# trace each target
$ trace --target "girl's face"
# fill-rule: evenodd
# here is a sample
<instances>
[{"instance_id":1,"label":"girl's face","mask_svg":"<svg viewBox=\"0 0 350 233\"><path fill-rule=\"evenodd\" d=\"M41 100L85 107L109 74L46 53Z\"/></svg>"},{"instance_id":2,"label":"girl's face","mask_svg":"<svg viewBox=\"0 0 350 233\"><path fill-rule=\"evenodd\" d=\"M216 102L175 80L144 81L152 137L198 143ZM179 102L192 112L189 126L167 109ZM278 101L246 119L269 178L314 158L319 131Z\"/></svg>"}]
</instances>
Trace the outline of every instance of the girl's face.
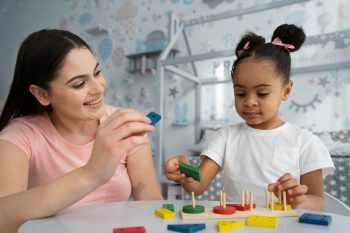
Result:
<instances>
[{"instance_id":1,"label":"girl's face","mask_svg":"<svg viewBox=\"0 0 350 233\"><path fill-rule=\"evenodd\" d=\"M99 65L90 51L85 48L77 48L69 52L63 63L62 67L59 71L56 78L50 83L50 87L48 94L51 106L53 110L52 114L53 114L60 119L83 120L99 119L104 114L104 102L105 80L98 66Z\"/></svg>"},{"instance_id":2,"label":"girl's face","mask_svg":"<svg viewBox=\"0 0 350 233\"><path fill-rule=\"evenodd\" d=\"M235 66L233 83L235 100L235 105L237 113L243 118L248 125L254 128L266 130L275 128L279 126L283 123L278 114L279 107L282 100L287 100L292 88L293 83L291 80L288 84L284 84L281 76L275 71L273 63L267 60L258 60L253 58L244 59L236 68Z\"/></svg>"}]
</instances>

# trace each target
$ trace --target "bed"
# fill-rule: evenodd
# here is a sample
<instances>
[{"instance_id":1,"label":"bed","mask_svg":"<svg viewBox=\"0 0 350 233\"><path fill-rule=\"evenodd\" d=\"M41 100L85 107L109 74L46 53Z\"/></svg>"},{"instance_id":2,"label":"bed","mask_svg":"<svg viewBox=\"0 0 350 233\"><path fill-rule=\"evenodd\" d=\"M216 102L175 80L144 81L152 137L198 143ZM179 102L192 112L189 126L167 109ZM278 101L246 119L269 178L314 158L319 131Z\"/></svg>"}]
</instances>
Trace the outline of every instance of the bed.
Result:
<instances>
[{"instance_id":1,"label":"bed","mask_svg":"<svg viewBox=\"0 0 350 233\"><path fill-rule=\"evenodd\" d=\"M223 50L219 49L198 54L198 46L191 46L189 38L189 30L192 34L192 27L206 23L244 15L244 11L239 10L197 19L180 20L173 14L170 15L168 44L159 57L157 69L157 76L159 79L159 108L157 109L160 115L166 115L170 103L165 101L167 82L169 74L182 78L193 83L194 87L194 103L191 109L193 112L193 125L189 124L194 130L194 140L199 143L192 145L189 149L191 163L197 166L200 162L199 155L210 137L218 129L211 127L202 128L208 121L212 120L210 113L208 119L203 118L203 112L207 111L202 105L210 106L205 100L205 96L208 96L203 87L231 83L230 72L222 72L227 74L223 80L216 77L208 78L206 74L203 76L201 71L206 66L199 62L217 60L232 61L233 53L231 46ZM336 168L335 172L325 178L325 190L349 205L350 205L350 182L345 182L350 180L350 130L343 131L316 133L324 143L330 152ZM349 69L349 64L348 60L337 60L331 64L316 61L291 68L293 75L312 74L327 71L332 71L330 77L337 80L339 76L337 73L339 69ZM317 46L324 52L325 45L332 44L327 47L333 55L334 49L340 49L334 43L335 38L340 41L344 38L348 36L349 31L337 31L330 33L324 33L308 36L305 45L309 46L313 49ZM164 150L164 145L166 140L165 125L162 120L158 126L157 137L157 151L156 149L157 172L160 177L164 177L163 170L163 165L169 154L174 154ZM216 200L218 196L217 192L223 188L222 175L220 172L204 194L197 199ZM249 14L282 7L296 3L298 1L273 1L272 5L264 4L264 7L258 7L249 9ZM315 78L309 79L315 86L322 87L327 86L327 96L330 85L320 82L326 78L315 76ZM184 48L176 58L167 58L171 50L175 45L180 48ZM306 112L308 106L314 110L313 101L304 105L297 104L296 112L300 109ZM188 195L183 194L184 198L189 198ZM318 98L314 99L318 102ZM289 107L293 107L295 103ZM229 104L229 108L233 107ZM333 93L337 95L340 93Z\"/></svg>"}]
</instances>

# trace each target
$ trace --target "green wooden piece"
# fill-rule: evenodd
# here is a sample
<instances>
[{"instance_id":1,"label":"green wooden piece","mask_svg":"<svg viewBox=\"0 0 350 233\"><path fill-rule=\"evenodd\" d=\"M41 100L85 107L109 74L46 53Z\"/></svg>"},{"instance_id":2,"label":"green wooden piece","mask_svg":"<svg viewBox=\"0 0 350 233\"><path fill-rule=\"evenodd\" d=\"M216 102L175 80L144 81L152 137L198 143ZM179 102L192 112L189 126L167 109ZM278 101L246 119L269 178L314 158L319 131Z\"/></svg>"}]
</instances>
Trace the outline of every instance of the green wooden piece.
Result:
<instances>
[{"instance_id":1,"label":"green wooden piece","mask_svg":"<svg viewBox=\"0 0 350 233\"><path fill-rule=\"evenodd\" d=\"M191 177L195 180L199 182L201 181L201 175L200 170L196 167L186 164L182 162L180 162L179 165L180 172L184 173L187 177Z\"/></svg>"},{"instance_id":2,"label":"green wooden piece","mask_svg":"<svg viewBox=\"0 0 350 233\"><path fill-rule=\"evenodd\" d=\"M205 211L205 207L201 205L195 205L195 207L194 207L191 205L186 205L185 207L184 205L182 211L185 213L196 214L203 213Z\"/></svg>"},{"instance_id":3,"label":"green wooden piece","mask_svg":"<svg viewBox=\"0 0 350 233\"><path fill-rule=\"evenodd\" d=\"M167 209L173 212L174 212L174 205L172 204L164 204L163 203L162 208Z\"/></svg>"}]
</instances>

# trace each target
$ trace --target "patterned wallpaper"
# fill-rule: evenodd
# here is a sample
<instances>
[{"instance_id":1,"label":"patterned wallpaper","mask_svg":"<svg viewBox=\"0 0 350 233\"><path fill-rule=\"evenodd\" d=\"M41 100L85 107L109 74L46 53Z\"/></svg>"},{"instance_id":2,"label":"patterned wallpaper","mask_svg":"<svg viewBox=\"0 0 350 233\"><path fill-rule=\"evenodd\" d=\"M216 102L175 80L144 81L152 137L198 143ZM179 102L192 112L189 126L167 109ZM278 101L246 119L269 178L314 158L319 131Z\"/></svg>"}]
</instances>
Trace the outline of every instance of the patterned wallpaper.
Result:
<instances>
[{"instance_id":1,"label":"patterned wallpaper","mask_svg":"<svg viewBox=\"0 0 350 233\"><path fill-rule=\"evenodd\" d=\"M0 24L3 35L0 39L0 48L7 60L0 60L0 75L2 84L0 88L0 98L5 99L11 78L16 50L22 38L40 27L60 28L70 30L80 35L90 43L101 64L109 85L106 95L107 103L117 106L138 108L145 113L158 108L157 104L159 84L154 72L131 73L127 71L129 65L126 55L161 49L166 45L168 33L168 18L171 13L184 20L200 21L208 17L230 11L237 11L261 6L277 0L204 0L200 1L188 0L73 0L41 1L5 0L0 3ZM233 49L242 34L249 30L270 38L275 27L283 23L293 23L303 26L308 36L312 38L301 50L293 55L293 68L306 67L316 65L330 65L350 61L350 17L348 13L350 9L350 0L313 0L305 2L251 14L243 15L223 20L204 23L186 28L191 49L194 54ZM349 90L350 86L350 67L294 75L295 86L290 100L282 105L281 114L286 120L316 131L332 131L350 128ZM171 73L166 73L165 99L165 130L176 133L178 129L171 124L183 122L191 126L194 120L193 84ZM234 109L231 84L206 86L204 90L202 118L207 124L226 124L240 121ZM201 78L228 78L233 57L195 63ZM187 56L183 39L180 39L174 47L180 51L178 56ZM191 70L190 64L183 64L181 68ZM167 151L173 155L175 145ZM168 141L180 140L176 135ZM9 44L13 37L17 44ZM185 146L190 143L185 138L183 142ZM13 49L9 51L8 46Z\"/></svg>"}]
</instances>

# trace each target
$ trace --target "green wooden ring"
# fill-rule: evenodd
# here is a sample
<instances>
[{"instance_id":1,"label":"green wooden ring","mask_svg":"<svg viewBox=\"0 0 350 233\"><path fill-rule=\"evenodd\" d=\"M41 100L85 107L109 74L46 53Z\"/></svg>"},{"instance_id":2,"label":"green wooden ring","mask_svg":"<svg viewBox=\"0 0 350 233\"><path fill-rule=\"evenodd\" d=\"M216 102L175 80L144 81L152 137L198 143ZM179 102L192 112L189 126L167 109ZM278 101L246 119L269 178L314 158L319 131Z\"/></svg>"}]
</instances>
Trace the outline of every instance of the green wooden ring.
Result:
<instances>
[{"instance_id":1,"label":"green wooden ring","mask_svg":"<svg viewBox=\"0 0 350 233\"><path fill-rule=\"evenodd\" d=\"M204 206L200 205L196 205L194 208L192 205L186 205L185 207L184 205L182 211L185 213L196 214L203 213L205 210Z\"/></svg>"}]
</instances>

